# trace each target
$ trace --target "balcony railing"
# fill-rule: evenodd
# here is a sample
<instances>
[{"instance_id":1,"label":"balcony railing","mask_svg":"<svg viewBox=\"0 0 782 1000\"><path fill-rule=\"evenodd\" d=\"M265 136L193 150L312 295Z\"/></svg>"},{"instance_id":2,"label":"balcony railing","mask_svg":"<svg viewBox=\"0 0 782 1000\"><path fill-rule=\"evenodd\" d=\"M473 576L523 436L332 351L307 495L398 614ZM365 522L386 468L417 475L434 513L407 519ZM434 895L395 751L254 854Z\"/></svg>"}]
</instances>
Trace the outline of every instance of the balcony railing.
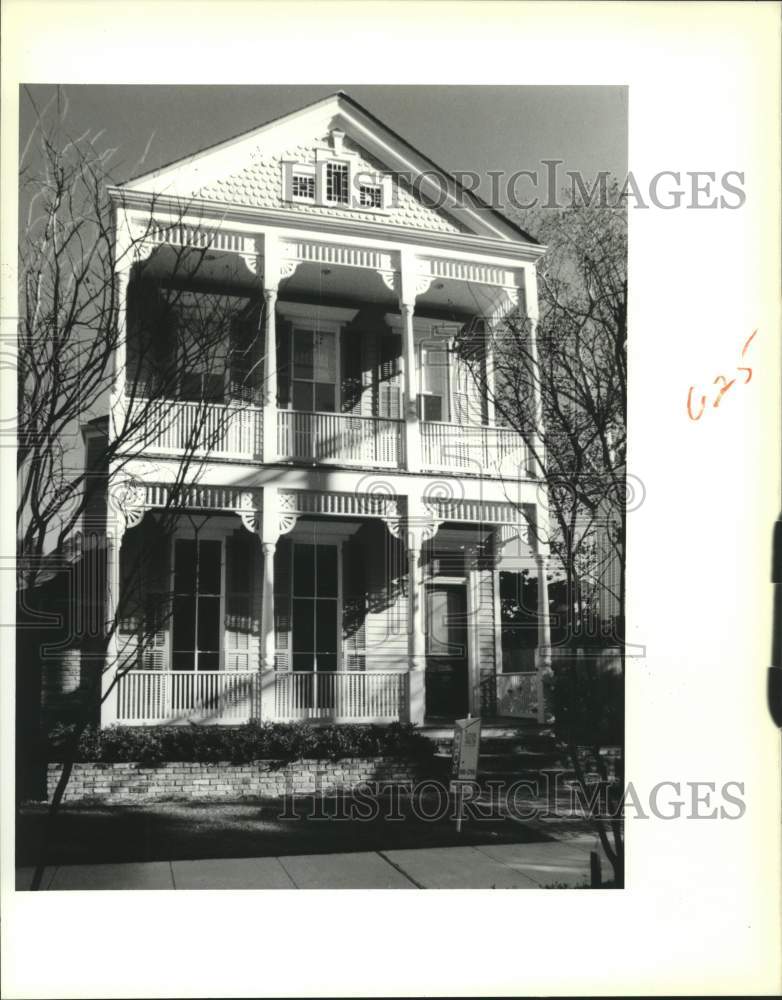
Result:
<instances>
[{"instance_id":1,"label":"balcony railing","mask_svg":"<svg viewBox=\"0 0 782 1000\"><path fill-rule=\"evenodd\" d=\"M278 673L275 679L275 717L280 720L312 720L321 719L358 722L386 722L399 721L403 716L406 702L407 672L356 671L335 673L299 672Z\"/></svg>"},{"instance_id":2,"label":"balcony railing","mask_svg":"<svg viewBox=\"0 0 782 1000\"><path fill-rule=\"evenodd\" d=\"M538 675L535 671L526 673L505 673L496 675L497 715L502 716L536 718L538 713L538 700L539 696Z\"/></svg>"},{"instance_id":3,"label":"balcony railing","mask_svg":"<svg viewBox=\"0 0 782 1000\"><path fill-rule=\"evenodd\" d=\"M153 451L176 454L185 452L246 459L260 459L262 452L262 428L263 412L261 408L242 403L218 404L214 403L162 400L139 400L136 405L145 417L145 426L138 433L136 447L143 446Z\"/></svg>"},{"instance_id":4,"label":"balcony railing","mask_svg":"<svg viewBox=\"0 0 782 1000\"><path fill-rule=\"evenodd\" d=\"M499 476L505 478L527 478L530 461L526 446L516 431L506 428L464 425L435 422L421 422L422 463L425 470L461 472L485 476Z\"/></svg>"},{"instance_id":5,"label":"balcony railing","mask_svg":"<svg viewBox=\"0 0 782 1000\"><path fill-rule=\"evenodd\" d=\"M378 466L400 469L403 465L403 422L389 419L342 414L279 410L277 416L277 435L278 457L283 460Z\"/></svg>"},{"instance_id":6,"label":"balcony railing","mask_svg":"<svg viewBox=\"0 0 782 1000\"><path fill-rule=\"evenodd\" d=\"M132 670L119 677L116 685L117 721L126 725L157 724L187 720L233 724L244 722L258 715L257 696L258 673L254 671L139 671Z\"/></svg>"}]
</instances>

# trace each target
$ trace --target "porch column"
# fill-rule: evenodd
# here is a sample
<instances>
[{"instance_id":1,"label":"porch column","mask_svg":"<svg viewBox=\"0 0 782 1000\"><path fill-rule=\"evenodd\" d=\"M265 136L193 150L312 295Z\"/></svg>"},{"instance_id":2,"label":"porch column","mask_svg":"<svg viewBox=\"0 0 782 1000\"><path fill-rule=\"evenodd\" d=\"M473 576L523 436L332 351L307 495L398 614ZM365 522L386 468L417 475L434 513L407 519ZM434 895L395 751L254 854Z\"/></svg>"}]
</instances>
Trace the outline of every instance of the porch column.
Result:
<instances>
[{"instance_id":1,"label":"porch column","mask_svg":"<svg viewBox=\"0 0 782 1000\"><path fill-rule=\"evenodd\" d=\"M409 721L420 725L424 722L426 706L425 700L426 645L424 609L425 593L421 560L424 532L420 526L408 527L406 538L408 569L408 642L410 667L409 678Z\"/></svg>"},{"instance_id":2,"label":"porch column","mask_svg":"<svg viewBox=\"0 0 782 1000\"><path fill-rule=\"evenodd\" d=\"M414 315L414 303L402 302L400 306L403 324L404 387L405 399L404 420L406 467L408 471L419 471L421 467L421 447L417 392L416 365L413 319Z\"/></svg>"},{"instance_id":3,"label":"porch column","mask_svg":"<svg viewBox=\"0 0 782 1000\"><path fill-rule=\"evenodd\" d=\"M277 457L277 362L276 339L276 311L277 287L264 287L265 313L265 357L263 403L263 461L267 463L274 462Z\"/></svg>"},{"instance_id":4,"label":"porch column","mask_svg":"<svg viewBox=\"0 0 782 1000\"><path fill-rule=\"evenodd\" d=\"M548 567L548 556L542 553L536 553L535 558L538 576L537 623L536 678L538 711L538 722L545 722L545 701L543 683L544 676L550 668L551 658L551 639L547 573Z\"/></svg>"},{"instance_id":5,"label":"porch column","mask_svg":"<svg viewBox=\"0 0 782 1000\"><path fill-rule=\"evenodd\" d=\"M116 339L113 356L113 375L109 403L109 439L114 440L121 434L125 421L127 402L126 398L127 356L127 314L130 273L130 263L115 272L115 280L117 311Z\"/></svg>"},{"instance_id":6,"label":"porch column","mask_svg":"<svg viewBox=\"0 0 782 1000\"><path fill-rule=\"evenodd\" d=\"M529 325L530 345L530 352L535 373L533 390L534 394L535 427L532 437L535 454L532 458L531 465L538 478L543 479L545 474L544 427L542 398L538 370L539 363L537 345L538 304L536 269L534 265L528 264L523 267L523 286L521 290L526 318Z\"/></svg>"},{"instance_id":7,"label":"porch column","mask_svg":"<svg viewBox=\"0 0 782 1000\"><path fill-rule=\"evenodd\" d=\"M399 307L402 321L403 355L405 441L406 469L410 471L421 471L421 441L417 394L416 361L414 331L414 313L416 297L416 282L415 255L409 251L402 251L400 255L400 284Z\"/></svg>"},{"instance_id":8,"label":"porch column","mask_svg":"<svg viewBox=\"0 0 782 1000\"><path fill-rule=\"evenodd\" d=\"M109 635L106 645L105 660L102 667L101 684L100 725L105 728L116 723L118 718L117 705L118 694L116 680L119 664L119 651L118 632L116 620L118 607L121 576L120 569L120 555L124 526L119 517L113 517L107 525L106 538L106 565L104 619L104 627Z\"/></svg>"},{"instance_id":9,"label":"porch column","mask_svg":"<svg viewBox=\"0 0 782 1000\"><path fill-rule=\"evenodd\" d=\"M276 542L262 541L263 563L261 621L261 636L260 715L263 720L274 718L275 674L274 587L274 560L276 548Z\"/></svg>"}]
</instances>

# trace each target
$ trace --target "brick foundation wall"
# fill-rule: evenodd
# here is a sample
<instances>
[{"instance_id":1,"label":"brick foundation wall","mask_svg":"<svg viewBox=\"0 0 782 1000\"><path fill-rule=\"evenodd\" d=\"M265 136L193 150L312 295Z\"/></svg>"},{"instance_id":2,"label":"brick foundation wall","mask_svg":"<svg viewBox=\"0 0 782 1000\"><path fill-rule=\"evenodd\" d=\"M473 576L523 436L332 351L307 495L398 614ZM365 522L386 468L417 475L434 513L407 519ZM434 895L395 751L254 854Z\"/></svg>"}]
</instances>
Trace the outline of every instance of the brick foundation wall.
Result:
<instances>
[{"instance_id":1,"label":"brick foundation wall","mask_svg":"<svg viewBox=\"0 0 782 1000\"><path fill-rule=\"evenodd\" d=\"M414 765L389 758L350 758L335 762L324 760L304 760L284 765L271 761L237 764L226 762L169 762L157 765L144 765L136 763L75 763L63 801L99 800L112 803L145 802L164 799L228 799L264 797L280 797L287 793L302 795L352 788L364 782L415 782L420 775ZM47 795L50 802L63 765L50 763L47 776Z\"/></svg>"}]
</instances>

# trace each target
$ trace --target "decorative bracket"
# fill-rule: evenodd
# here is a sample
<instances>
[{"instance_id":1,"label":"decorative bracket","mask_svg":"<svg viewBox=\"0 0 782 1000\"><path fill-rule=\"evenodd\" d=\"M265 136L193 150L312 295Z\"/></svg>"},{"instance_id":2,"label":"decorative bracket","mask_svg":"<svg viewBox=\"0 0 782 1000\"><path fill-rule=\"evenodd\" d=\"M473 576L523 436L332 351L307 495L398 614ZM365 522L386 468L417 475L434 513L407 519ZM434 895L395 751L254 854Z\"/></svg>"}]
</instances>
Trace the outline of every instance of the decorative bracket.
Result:
<instances>
[{"instance_id":1,"label":"decorative bracket","mask_svg":"<svg viewBox=\"0 0 782 1000\"><path fill-rule=\"evenodd\" d=\"M377 269L377 273L388 289L393 293L397 295L400 294L401 284L399 273L396 271L389 271L381 269Z\"/></svg>"},{"instance_id":2,"label":"decorative bracket","mask_svg":"<svg viewBox=\"0 0 782 1000\"><path fill-rule=\"evenodd\" d=\"M296 513L285 513L279 515L278 524L279 535L287 534L293 530L298 520L299 515Z\"/></svg>"},{"instance_id":3,"label":"decorative bracket","mask_svg":"<svg viewBox=\"0 0 782 1000\"><path fill-rule=\"evenodd\" d=\"M135 527L141 522L146 512L146 489L140 484L132 480L128 480L119 484L110 490L110 497L113 501L112 506L125 519L125 530Z\"/></svg>"}]
</instances>

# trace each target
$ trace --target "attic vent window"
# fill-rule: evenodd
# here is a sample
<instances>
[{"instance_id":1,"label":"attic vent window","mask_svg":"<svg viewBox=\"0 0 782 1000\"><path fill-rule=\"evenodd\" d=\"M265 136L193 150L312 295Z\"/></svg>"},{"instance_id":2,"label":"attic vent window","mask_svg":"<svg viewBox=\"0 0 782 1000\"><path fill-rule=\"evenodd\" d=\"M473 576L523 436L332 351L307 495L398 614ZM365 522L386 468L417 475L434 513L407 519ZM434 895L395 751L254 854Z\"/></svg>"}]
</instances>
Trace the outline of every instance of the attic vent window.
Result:
<instances>
[{"instance_id":1,"label":"attic vent window","mask_svg":"<svg viewBox=\"0 0 782 1000\"><path fill-rule=\"evenodd\" d=\"M359 199L361 207L382 208L382 189L380 184L368 184L362 183L359 187Z\"/></svg>"},{"instance_id":2,"label":"attic vent window","mask_svg":"<svg viewBox=\"0 0 782 1000\"><path fill-rule=\"evenodd\" d=\"M292 176L292 194L293 198L298 200L315 201L315 178L314 174L307 174L298 172L294 172Z\"/></svg>"},{"instance_id":3,"label":"attic vent window","mask_svg":"<svg viewBox=\"0 0 782 1000\"><path fill-rule=\"evenodd\" d=\"M326 164L326 200L333 203L348 204L349 200L348 167L347 163L331 162Z\"/></svg>"}]
</instances>

